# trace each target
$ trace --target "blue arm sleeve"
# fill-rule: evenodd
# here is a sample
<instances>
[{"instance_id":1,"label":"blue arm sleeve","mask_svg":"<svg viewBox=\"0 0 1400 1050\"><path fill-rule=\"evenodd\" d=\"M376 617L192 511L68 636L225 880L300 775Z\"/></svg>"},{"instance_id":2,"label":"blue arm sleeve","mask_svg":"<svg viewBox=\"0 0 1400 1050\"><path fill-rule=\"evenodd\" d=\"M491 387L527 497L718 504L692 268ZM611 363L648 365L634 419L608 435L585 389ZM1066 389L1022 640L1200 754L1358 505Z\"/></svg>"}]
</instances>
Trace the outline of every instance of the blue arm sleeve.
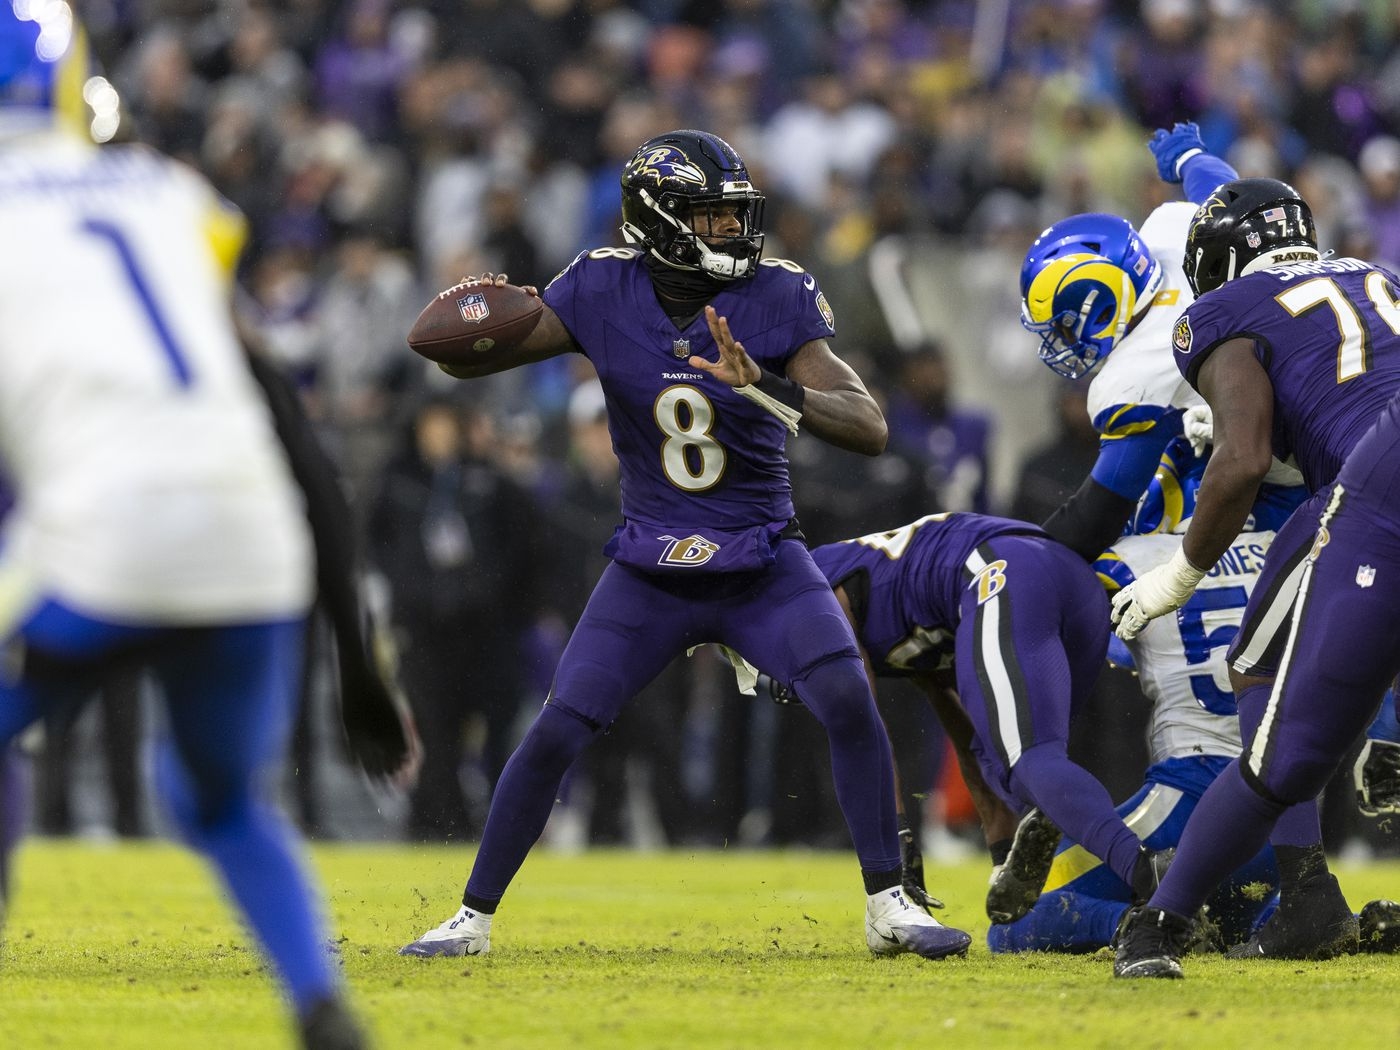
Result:
<instances>
[{"instance_id":1,"label":"blue arm sleeve","mask_svg":"<svg viewBox=\"0 0 1400 1050\"><path fill-rule=\"evenodd\" d=\"M1397 719L1394 689L1386 691L1380 710L1366 734L1368 739L1373 739L1400 743L1400 720Z\"/></svg>"},{"instance_id":2,"label":"blue arm sleeve","mask_svg":"<svg viewBox=\"0 0 1400 1050\"><path fill-rule=\"evenodd\" d=\"M1183 163L1181 171L1184 192L1187 199L1198 204L1203 203L1217 186L1239 178L1238 174L1232 166L1222 159L1210 153L1198 153Z\"/></svg>"},{"instance_id":3,"label":"blue arm sleeve","mask_svg":"<svg viewBox=\"0 0 1400 1050\"><path fill-rule=\"evenodd\" d=\"M1180 412L1173 412L1164 416L1146 429L1119 437L1102 440L1099 456L1091 473L1092 478L1105 488L1126 499L1136 502L1146 490L1156 470L1163 452L1170 441L1182 433Z\"/></svg>"}]
</instances>

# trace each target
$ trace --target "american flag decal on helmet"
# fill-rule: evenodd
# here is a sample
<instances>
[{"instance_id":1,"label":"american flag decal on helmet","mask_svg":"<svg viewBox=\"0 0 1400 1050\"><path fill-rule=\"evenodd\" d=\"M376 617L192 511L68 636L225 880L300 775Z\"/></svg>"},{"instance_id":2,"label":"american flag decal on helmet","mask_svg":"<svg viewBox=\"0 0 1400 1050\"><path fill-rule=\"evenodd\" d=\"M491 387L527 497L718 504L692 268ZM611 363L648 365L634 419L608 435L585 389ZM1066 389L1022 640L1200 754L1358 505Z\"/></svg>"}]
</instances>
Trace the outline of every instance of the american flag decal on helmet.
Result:
<instances>
[{"instance_id":1,"label":"american flag decal on helmet","mask_svg":"<svg viewBox=\"0 0 1400 1050\"><path fill-rule=\"evenodd\" d=\"M485 295L479 292L473 292L465 295L458 299L456 304L464 320L469 323L479 323L489 315L490 311Z\"/></svg>"}]
</instances>

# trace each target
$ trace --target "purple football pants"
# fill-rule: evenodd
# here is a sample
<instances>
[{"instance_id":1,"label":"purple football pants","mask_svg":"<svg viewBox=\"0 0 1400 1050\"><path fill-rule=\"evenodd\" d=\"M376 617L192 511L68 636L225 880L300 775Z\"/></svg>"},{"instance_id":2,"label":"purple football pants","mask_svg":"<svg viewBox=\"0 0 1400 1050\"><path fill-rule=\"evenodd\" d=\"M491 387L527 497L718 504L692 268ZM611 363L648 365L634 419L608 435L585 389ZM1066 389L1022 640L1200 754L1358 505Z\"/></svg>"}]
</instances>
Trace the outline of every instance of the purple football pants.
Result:
<instances>
[{"instance_id":1,"label":"purple football pants","mask_svg":"<svg viewBox=\"0 0 1400 1050\"><path fill-rule=\"evenodd\" d=\"M561 657L549 700L504 770L497 786L466 893L476 906L499 900L545 826L563 774L597 731L610 726L631 699L674 658L700 643L724 643L779 681L787 682L827 730L836 790L863 871L888 872L900 867L891 755L851 629L830 587L801 542L785 541L778 546L776 565L757 572L698 575L644 573L613 563L603 573Z\"/></svg>"},{"instance_id":2,"label":"purple football pants","mask_svg":"<svg viewBox=\"0 0 1400 1050\"><path fill-rule=\"evenodd\" d=\"M1270 699L1254 738L1240 760L1207 791L1185 830L1177 857L1151 903L1179 914L1192 915L1219 880L1260 847L1286 806L1315 798L1373 718L1388 684L1400 670L1400 402L1393 400L1348 458L1322 512L1310 558L1304 563L1292 628Z\"/></svg>"},{"instance_id":3,"label":"purple football pants","mask_svg":"<svg viewBox=\"0 0 1400 1050\"><path fill-rule=\"evenodd\" d=\"M1093 571L1068 548L1040 537L1009 535L990 538L969 558L955 645L959 694L974 727L973 751L989 784L1017 810L1035 804L1069 837L1078 842L1130 884L1141 842L1124 823L1104 785L1067 756L1070 721L1091 691L1105 661L1109 627L1108 600Z\"/></svg>"}]
</instances>

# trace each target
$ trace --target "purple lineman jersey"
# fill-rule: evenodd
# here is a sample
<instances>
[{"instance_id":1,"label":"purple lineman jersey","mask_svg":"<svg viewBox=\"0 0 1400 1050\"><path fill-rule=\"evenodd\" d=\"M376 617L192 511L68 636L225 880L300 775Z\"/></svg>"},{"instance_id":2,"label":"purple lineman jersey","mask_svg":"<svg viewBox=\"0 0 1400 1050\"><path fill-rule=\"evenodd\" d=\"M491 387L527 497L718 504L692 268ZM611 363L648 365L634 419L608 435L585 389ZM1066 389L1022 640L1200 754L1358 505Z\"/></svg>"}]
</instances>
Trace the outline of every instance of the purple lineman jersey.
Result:
<instances>
[{"instance_id":1,"label":"purple lineman jersey","mask_svg":"<svg viewBox=\"0 0 1400 1050\"><path fill-rule=\"evenodd\" d=\"M1279 460L1295 460L1310 492L1316 493L1334 480L1343 460L1376 419L1400 381L1400 282L1391 272L1352 257L1269 268L1228 282L1195 301L1177 322L1172 335L1178 369L1194 387L1201 363L1220 344L1237 336L1254 340L1256 356L1269 375L1275 397L1273 451Z\"/></svg>"},{"instance_id":2,"label":"purple lineman jersey","mask_svg":"<svg viewBox=\"0 0 1400 1050\"><path fill-rule=\"evenodd\" d=\"M1039 528L1019 521L966 513L946 513L926 516L897 529L821 546L812 551L813 560L831 584L845 588L858 626L858 636L878 676L898 677L944 669L953 663L953 636L959 622L961 597L969 582L967 562L974 550L992 536L1009 534L1046 536Z\"/></svg>"},{"instance_id":3,"label":"purple lineman jersey","mask_svg":"<svg viewBox=\"0 0 1400 1050\"><path fill-rule=\"evenodd\" d=\"M787 432L783 423L724 383L687 365L690 354L716 359L717 350L702 312L679 329L658 301L641 254L631 249L605 248L582 253L544 289L543 296L596 369L605 394L613 446L619 460L624 526L608 551L616 559L653 572L678 568L714 571L760 567L771 562L762 531L776 535L794 516L785 449ZM753 278L722 289L711 302L752 358L765 369L784 376L788 359L805 343L834 335L834 318L814 278L789 261L764 260Z\"/></svg>"}]
</instances>

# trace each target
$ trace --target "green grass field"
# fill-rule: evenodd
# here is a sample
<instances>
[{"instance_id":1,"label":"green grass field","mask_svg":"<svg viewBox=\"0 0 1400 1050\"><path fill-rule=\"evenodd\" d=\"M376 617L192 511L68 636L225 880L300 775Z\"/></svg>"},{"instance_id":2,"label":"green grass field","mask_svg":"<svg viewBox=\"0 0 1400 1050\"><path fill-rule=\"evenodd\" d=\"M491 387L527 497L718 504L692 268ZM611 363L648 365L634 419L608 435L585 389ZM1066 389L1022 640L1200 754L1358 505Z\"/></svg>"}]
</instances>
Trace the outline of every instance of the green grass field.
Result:
<instances>
[{"instance_id":1,"label":"green grass field","mask_svg":"<svg viewBox=\"0 0 1400 1050\"><path fill-rule=\"evenodd\" d=\"M719 852L532 854L495 922L492 954L468 960L398 958L396 948L454 911L471 854L460 849L320 845L312 857L328 895L352 998L382 1047L704 1048L869 1047L1204 1048L1396 1046L1400 1030L1395 1003L1400 956L1363 956L1325 963L1247 963L1192 956L1184 982L1113 982L1106 957L991 956L982 945L985 864L933 869L933 888L950 903L942 917L979 937L966 960L872 959L863 944L861 892L851 857L842 854ZM294 1045L280 1002L255 950L199 860L176 848L156 843L110 847L34 839L22 849L0 970L0 1048L276 1048ZM1400 863L1338 869L1353 906L1377 896L1400 896Z\"/></svg>"}]
</instances>

